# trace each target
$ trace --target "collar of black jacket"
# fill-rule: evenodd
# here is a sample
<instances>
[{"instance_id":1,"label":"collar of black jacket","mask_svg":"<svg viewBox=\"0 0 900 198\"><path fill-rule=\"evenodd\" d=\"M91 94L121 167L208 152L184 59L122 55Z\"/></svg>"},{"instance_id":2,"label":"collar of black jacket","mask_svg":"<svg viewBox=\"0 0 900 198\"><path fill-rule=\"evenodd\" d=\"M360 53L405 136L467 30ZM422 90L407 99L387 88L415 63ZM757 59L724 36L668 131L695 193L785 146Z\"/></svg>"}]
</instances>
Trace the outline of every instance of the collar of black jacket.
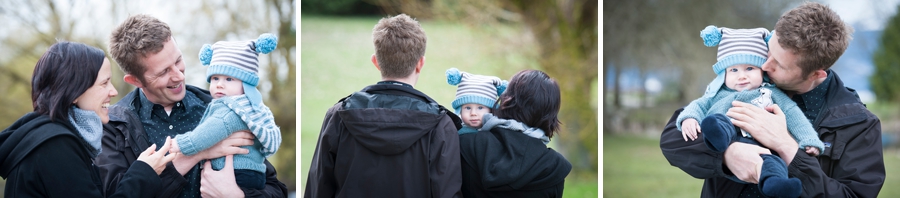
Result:
<instances>
[{"instance_id":1,"label":"collar of black jacket","mask_svg":"<svg viewBox=\"0 0 900 198\"><path fill-rule=\"evenodd\" d=\"M436 101L420 91L419 91L411 86L398 86L394 84L390 83L382 83L380 82L373 85L367 86L360 91L375 94L384 94L406 96L420 99L429 103L433 103L437 104L442 111L449 116L458 130L462 128L462 123L461 118L443 106L436 102ZM384 82L396 82L394 81L381 81ZM344 101L347 97L340 100Z\"/></svg>"},{"instance_id":2,"label":"collar of black jacket","mask_svg":"<svg viewBox=\"0 0 900 198\"><path fill-rule=\"evenodd\" d=\"M835 72L829 72L833 78L828 78L832 81L829 82L828 91L826 95L826 103L824 107L824 111L819 114L826 114L832 116L820 116L813 122L814 126L829 127L838 127L852 124L860 122L864 120L869 116L863 111L859 111L854 114L847 114L848 112L842 114L840 121L833 120L838 118L830 111L836 107L843 106L850 104L861 104L858 108L865 109L865 104L862 103L858 95L854 89L844 86L843 82ZM831 120L828 122L822 122L825 120ZM844 107L848 109L852 107Z\"/></svg>"},{"instance_id":3,"label":"collar of black jacket","mask_svg":"<svg viewBox=\"0 0 900 198\"><path fill-rule=\"evenodd\" d=\"M396 85L403 86L411 88L415 88L411 85L403 82L396 81L392 81L388 80L389 81L381 81L375 84L379 84Z\"/></svg>"}]
</instances>

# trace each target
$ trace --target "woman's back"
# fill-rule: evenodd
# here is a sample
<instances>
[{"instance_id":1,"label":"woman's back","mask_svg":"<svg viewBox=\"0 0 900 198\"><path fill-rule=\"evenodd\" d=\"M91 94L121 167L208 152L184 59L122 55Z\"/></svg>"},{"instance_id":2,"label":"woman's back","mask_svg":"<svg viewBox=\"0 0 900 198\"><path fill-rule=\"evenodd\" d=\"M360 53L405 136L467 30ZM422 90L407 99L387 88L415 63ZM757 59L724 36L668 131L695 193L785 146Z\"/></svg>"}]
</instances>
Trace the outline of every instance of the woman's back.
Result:
<instances>
[{"instance_id":1,"label":"woman's back","mask_svg":"<svg viewBox=\"0 0 900 198\"><path fill-rule=\"evenodd\" d=\"M460 146L462 158L463 186L462 190L464 197L562 197L564 181L572 168L571 164L560 154L547 146L539 139L527 136L520 131L516 131L500 128L495 128L488 131L460 135Z\"/></svg>"}]
</instances>

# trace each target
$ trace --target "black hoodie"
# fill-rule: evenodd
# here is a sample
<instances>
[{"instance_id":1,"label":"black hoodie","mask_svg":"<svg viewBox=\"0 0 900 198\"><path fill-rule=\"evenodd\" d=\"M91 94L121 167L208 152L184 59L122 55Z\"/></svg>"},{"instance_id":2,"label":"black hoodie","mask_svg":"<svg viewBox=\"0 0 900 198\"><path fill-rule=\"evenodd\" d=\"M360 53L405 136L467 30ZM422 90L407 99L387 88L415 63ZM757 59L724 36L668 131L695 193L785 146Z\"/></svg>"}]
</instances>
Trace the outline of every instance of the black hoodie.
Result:
<instances>
[{"instance_id":1,"label":"black hoodie","mask_svg":"<svg viewBox=\"0 0 900 198\"><path fill-rule=\"evenodd\" d=\"M122 181L119 185L121 190L112 195L104 195L98 169L93 164L91 156L91 148L76 131L73 125L67 120L61 121L51 121L48 116L32 112L25 115L15 122L11 126L0 133L0 176L7 179L5 189L5 197L140 197L158 189L160 181L154 170L144 162L137 162L128 172L128 179Z\"/></svg>"},{"instance_id":2,"label":"black hoodie","mask_svg":"<svg viewBox=\"0 0 900 198\"><path fill-rule=\"evenodd\" d=\"M395 85L379 84L370 86L345 98L329 109L326 115L310 169L304 197L460 197L461 174L457 132L459 125L459 118L424 94L410 87Z\"/></svg>"},{"instance_id":3,"label":"black hoodie","mask_svg":"<svg viewBox=\"0 0 900 198\"><path fill-rule=\"evenodd\" d=\"M559 153L549 148L539 139L528 136L519 131L515 131L503 128L494 128L489 131L464 134L460 135L462 161L463 183L462 190L464 197L562 197L564 182L572 167L570 163Z\"/></svg>"}]
</instances>

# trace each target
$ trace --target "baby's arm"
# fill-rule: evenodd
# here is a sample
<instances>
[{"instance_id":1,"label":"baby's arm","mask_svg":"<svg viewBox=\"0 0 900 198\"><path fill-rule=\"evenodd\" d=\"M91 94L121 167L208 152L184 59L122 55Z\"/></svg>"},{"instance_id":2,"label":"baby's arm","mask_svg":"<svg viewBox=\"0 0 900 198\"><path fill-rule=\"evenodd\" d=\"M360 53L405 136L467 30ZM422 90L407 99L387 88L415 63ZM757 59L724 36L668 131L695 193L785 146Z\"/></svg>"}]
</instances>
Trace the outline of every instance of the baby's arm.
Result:
<instances>
[{"instance_id":1,"label":"baby's arm","mask_svg":"<svg viewBox=\"0 0 900 198\"><path fill-rule=\"evenodd\" d=\"M815 147L811 146L807 146L805 150L806 150L806 153L811 155L812 156L818 156L819 154L819 149L818 149Z\"/></svg>"},{"instance_id":2,"label":"baby's arm","mask_svg":"<svg viewBox=\"0 0 900 198\"><path fill-rule=\"evenodd\" d=\"M232 116L237 117L233 112L228 112L228 108L217 108L212 112L208 109L198 126L192 131L182 134L176 136L175 139L179 151L186 155L191 156L196 154L211 147L220 141L226 138L231 134L239 129L230 127L234 125L234 123L226 123L225 120L235 120L233 119L227 119Z\"/></svg>"},{"instance_id":3,"label":"baby's arm","mask_svg":"<svg viewBox=\"0 0 900 198\"><path fill-rule=\"evenodd\" d=\"M698 139L698 133L700 133L699 120L705 117L707 111L709 107L711 98L705 98L701 97L693 101L687 106L684 109L679 115L676 121L676 127L680 130L685 141L692 141Z\"/></svg>"}]
</instances>

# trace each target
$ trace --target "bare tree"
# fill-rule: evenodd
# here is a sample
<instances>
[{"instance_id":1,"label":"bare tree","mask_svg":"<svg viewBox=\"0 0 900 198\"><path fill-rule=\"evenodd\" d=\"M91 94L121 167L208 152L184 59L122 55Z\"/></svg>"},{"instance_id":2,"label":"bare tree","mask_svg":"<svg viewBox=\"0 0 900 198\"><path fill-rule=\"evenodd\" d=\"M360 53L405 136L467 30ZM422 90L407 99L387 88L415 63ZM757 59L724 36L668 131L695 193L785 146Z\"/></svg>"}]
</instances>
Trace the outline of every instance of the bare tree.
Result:
<instances>
[{"instance_id":1,"label":"bare tree","mask_svg":"<svg viewBox=\"0 0 900 198\"><path fill-rule=\"evenodd\" d=\"M90 5L83 2L74 2L47 0L41 1L11 0L0 2L0 20L5 23L0 29L0 51L4 52L0 59L0 85L0 94L0 102L4 107L4 111L0 115L0 126L8 126L22 115L33 110L31 102L31 75L36 62L48 47L59 41L71 41L83 43L100 48L102 41L101 39L77 33L77 28L82 24L80 20L85 19L89 21L92 17L80 12L72 11L73 8L82 9Z\"/></svg>"}]
</instances>

